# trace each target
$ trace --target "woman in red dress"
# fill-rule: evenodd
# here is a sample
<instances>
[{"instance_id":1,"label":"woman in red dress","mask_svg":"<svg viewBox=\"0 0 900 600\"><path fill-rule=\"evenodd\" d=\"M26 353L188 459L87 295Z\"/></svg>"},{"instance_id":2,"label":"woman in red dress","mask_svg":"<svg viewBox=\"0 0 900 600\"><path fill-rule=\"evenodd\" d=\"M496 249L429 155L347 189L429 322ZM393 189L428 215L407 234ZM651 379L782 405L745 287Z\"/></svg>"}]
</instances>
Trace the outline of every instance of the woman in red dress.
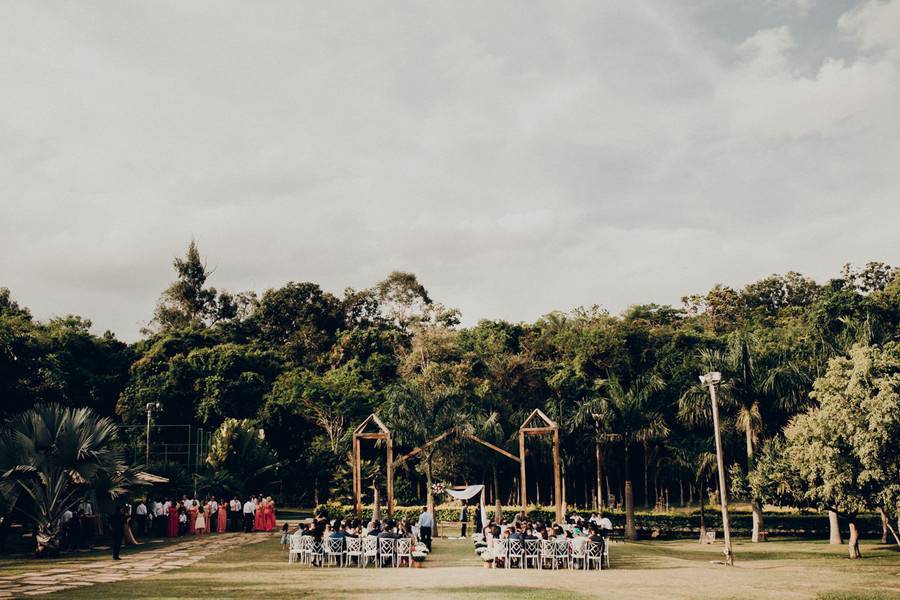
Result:
<instances>
[{"instance_id":1,"label":"woman in red dress","mask_svg":"<svg viewBox=\"0 0 900 600\"><path fill-rule=\"evenodd\" d=\"M266 504L264 516L265 520L264 522L265 526L265 530L270 532L274 530L276 523L275 514L274 503L271 497L266 498Z\"/></svg>"},{"instance_id":2,"label":"woman in red dress","mask_svg":"<svg viewBox=\"0 0 900 600\"><path fill-rule=\"evenodd\" d=\"M223 502L218 504L217 519L217 524L216 531L219 533L223 533L227 531L227 517L226 504L223 497Z\"/></svg>"},{"instance_id":3,"label":"woman in red dress","mask_svg":"<svg viewBox=\"0 0 900 600\"><path fill-rule=\"evenodd\" d=\"M194 500L190 508L188 517L189 527L189 534L196 534L196 524L197 516L199 508L196 500Z\"/></svg>"},{"instance_id":4,"label":"woman in red dress","mask_svg":"<svg viewBox=\"0 0 900 600\"><path fill-rule=\"evenodd\" d=\"M264 498L260 496L256 506L256 509L254 517L254 531L264 531L264 519L265 509L266 503Z\"/></svg>"},{"instance_id":5,"label":"woman in red dress","mask_svg":"<svg viewBox=\"0 0 900 600\"><path fill-rule=\"evenodd\" d=\"M178 526L178 511L176 503L172 502L169 507L168 512L167 537L178 537L179 533Z\"/></svg>"}]
</instances>

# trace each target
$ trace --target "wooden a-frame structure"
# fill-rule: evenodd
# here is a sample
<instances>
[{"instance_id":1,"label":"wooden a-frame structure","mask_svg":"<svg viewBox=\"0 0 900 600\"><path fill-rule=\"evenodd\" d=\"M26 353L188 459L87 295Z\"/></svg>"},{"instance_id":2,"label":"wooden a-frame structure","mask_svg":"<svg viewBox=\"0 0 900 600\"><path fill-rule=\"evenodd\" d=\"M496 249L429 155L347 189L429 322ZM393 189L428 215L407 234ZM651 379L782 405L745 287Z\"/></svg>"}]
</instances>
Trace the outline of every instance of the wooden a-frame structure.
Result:
<instances>
[{"instance_id":1,"label":"wooden a-frame structure","mask_svg":"<svg viewBox=\"0 0 900 600\"><path fill-rule=\"evenodd\" d=\"M519 457L495 445L463 431L458 427L453 427L394 460L391 432L375 413L371 414L353 432L352 464L354 500L354 510L357 517L361 516L362 506L362 492L360 446L362 439L385 440L387 472L387 508L389 517L393 517L393 474L397 466L453 434L478 443L520 464L521 494L521 506L523 511L527 510L527 496L525 454L525 439L527 435L553 434L554 491L556 519L560 523L564 518L562 507L559 456L559 426L539 409L535 409L525 420L519 430ZM377 426L378 431L372 432L365 431L373 424ZM535 418L543 421L542 425L534 425Z\"/></svg>"}]
</instances>

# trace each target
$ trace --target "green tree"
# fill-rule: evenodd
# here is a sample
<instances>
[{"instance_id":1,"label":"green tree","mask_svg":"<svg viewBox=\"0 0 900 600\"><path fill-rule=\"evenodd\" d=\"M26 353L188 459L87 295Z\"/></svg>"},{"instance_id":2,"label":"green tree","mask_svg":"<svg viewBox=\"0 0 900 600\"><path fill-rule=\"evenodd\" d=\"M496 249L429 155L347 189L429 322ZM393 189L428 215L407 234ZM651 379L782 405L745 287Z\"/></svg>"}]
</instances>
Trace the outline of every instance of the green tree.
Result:
<instances>
[{"instance_id":1,"label":"green tree","mask_svg":"<svg viewBox=\"0 0 900 600\"><path fill-rule=\"evenodd\" d=\"M796 417L785 430L784 438L775 440L767 447L759 466L750 476L750 483L759 495L778 503L833 511L847 519L850 529L849 558L860 558L856 517L864 511L882 510L896 518L900 499L900 454L896 442L900 437L900 346L890 343L882 350L876 347L855 346L849 356L832 359L825 375L816 380L812 394L818 405L807 413Z\"/></svg>"},{"instance_id":2,"label":"green tree","mask_svg":"<svg viewBox=\"0 0 900 600\"><path fill-rule=\"evenodd\" d=\"M64 512L96 492L95 488L102 486L106 496L116 498L127 492L130 470L124 461L116 443L117 427L110 419L99 416L89 409L64 407L58 404L41 404L11 419L0 434L0 478L7 486L11 486L20 497L14 508L29 520L35 529L36 556L41 557L58 556L60 548L60 520Z\"/></svg>"},{"instance_id":3,"label":"green tree","mask_svg":"<svg viewBox=\"0 0 900 600\"><path fill-rule=\"evenodd\" d=\"M280 463L266 442L263 430L254 425L252 421L228 418L216 429L211 438L209 453L206 461L214 471L221 471L231 475L230 483L242 494L254 493L268 486L275 478Z\"/></svg>"},{"instance_id":4,"label":"green tree","mask_svg":"<svg viewBox=\"0 0 900 600\"><path fill-rule=\"evenodd\" d=\"M626 516L625 536L629 539L638 539L635 525L633 487L631 478L630 459L634 446L667 437L669 433L669 428L662 413L655 401L654 395L664 387L663 381L657 374L643 374L634 379L631 385L625 388L615 377L599 385L599 394L595 404L582 409L599 415L611 433L603 434L603 438L607 441L621 444L624 457L623 471L625 479L624 489Z\"/></svg>"}]
</instances>

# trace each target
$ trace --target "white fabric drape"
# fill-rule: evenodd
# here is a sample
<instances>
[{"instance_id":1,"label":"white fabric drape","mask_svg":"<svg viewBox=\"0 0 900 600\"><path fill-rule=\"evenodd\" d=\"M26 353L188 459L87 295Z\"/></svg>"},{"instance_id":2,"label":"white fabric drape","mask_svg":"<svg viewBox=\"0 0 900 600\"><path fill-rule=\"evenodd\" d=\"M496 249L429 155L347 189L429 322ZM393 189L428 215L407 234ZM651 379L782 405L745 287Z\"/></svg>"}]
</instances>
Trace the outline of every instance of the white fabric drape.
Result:
<instances>
[{"instance_id":1,"label":"white fabric drape","mask_svg":"<svg viewBox=\"0 0 900 600\"><path fill-rule=\"evenodd\" d=\"M445 492L456 499L465 500L470 499L476 495L480 495L479 499L481 520L482 528L487 523L486 510L484 502L484 485L471 485L461 490L445 489Z\"/></svg>"}]
</instances>

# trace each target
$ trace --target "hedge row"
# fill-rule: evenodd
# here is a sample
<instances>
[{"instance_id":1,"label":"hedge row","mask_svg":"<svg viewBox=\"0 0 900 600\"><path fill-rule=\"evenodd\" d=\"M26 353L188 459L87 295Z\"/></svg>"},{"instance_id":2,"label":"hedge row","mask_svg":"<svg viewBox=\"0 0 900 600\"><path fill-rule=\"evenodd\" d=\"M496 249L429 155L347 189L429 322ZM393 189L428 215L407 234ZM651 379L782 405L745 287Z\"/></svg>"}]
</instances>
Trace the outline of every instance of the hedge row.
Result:
<instances>
[{"instance_id":1,"label":"hedge row","mask_svg":"<svg viewBox=\"0 0 900 600\"><path fill-rule=\"evenodd\" d=\"M787 513L764 514L764 528L770 535L818 538L827 538L829 530L828 516L823 514ZM700 515L696 511L692 514L636 514L636 526L641 537L689 537L699 535ZM328 503L315 507L316 514L324 514L330 519L347 519L353 517L353 506ZM752 514L745 512L736 512L729 515L732 532L736 535L749 536L752 531ZM881 536L881 519L876 515L863 515L858 518L857 524L862 536ZM536 507L526 512L531 521L549 523L556 521L553 507ZM438 521L459 521L460 507L436 507L434 518ZM409 507L394 507L394 518L416 521L421 511L421 506ZM721 530L721 515L718 511L706 511L704 519L706 528ZM613 522L614 529L619 532L624 531L625 521L624 513L605 511L605 515ZM503 507L503 518L506 523L512 521L520 509L513 507ZM373 509L369 505L362 510L364 521L372 518ZM469 522L474 523L476 507L469 507ZM487 507L488 519L494 519L494 507ZM590 517L590 512L577 511L585 518ZM386 509L382 507L382 517L386 518ZM842 529L846 529L846 524L842 523Z\"/></svg>"}]
</instances>

